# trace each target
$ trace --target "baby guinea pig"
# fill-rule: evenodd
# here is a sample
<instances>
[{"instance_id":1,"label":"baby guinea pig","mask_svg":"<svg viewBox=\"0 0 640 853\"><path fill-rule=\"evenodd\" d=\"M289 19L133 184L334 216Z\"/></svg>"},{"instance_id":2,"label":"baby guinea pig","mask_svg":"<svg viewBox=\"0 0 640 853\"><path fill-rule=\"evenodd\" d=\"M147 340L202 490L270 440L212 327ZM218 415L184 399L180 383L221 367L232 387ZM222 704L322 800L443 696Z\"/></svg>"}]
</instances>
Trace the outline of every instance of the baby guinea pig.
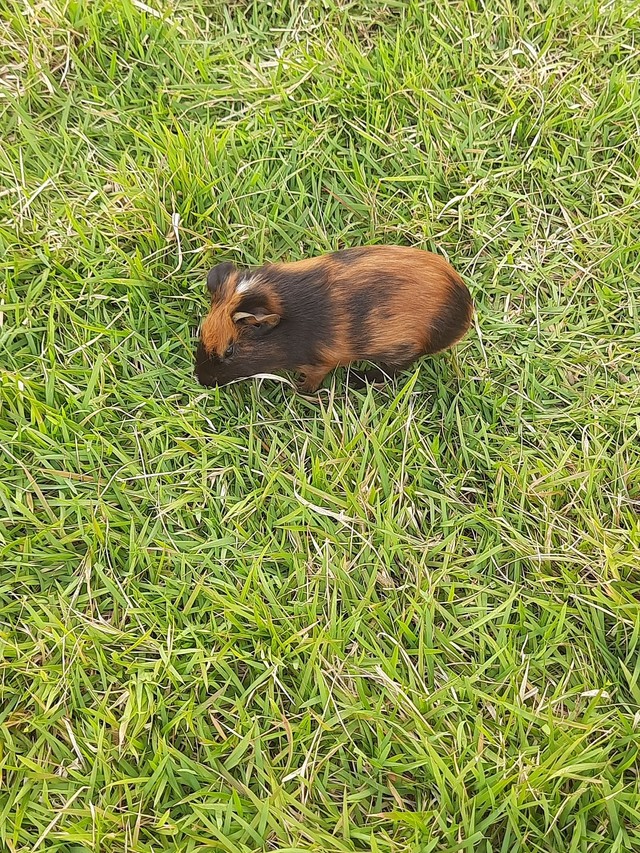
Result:
<instances>
[{"instance_id":1,"label":"baby guinea pig","mask_svg":"<svg viewBox=\"0 0 640 853\"><path fill-rule=\"evenodd\" d=\"M470 326L473 308L469 291L451 265L438 255L412 248L391 246L375 246L342 250L328 255L296 262L269 264L253 270L237 270L232 263L223 263L211 269L206 283L211 297L211 309L203 321L196 355L195 374L202 386L220 385L261 373L295 372L303 375L302 391L315 392L330 370L357 361L375 362L391 376L423 355L438 352L460 341Z\"/></svg>"}]
</instances>

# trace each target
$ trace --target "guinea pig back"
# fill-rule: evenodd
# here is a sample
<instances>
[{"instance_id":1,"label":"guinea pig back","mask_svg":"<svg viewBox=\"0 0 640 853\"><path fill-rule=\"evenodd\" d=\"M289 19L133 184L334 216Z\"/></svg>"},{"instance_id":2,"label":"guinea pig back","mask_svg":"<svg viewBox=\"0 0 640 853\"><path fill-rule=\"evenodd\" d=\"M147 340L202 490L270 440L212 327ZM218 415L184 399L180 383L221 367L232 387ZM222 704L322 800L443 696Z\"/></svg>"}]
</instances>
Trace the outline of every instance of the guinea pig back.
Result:
<instances>
[{"instance_id":1,"label":"guinea pig back","mask_svg":"<svg viewBox=\"0 0 640 853\"><path fill-rule=\"evenodd\" d=\"M406 367L422 355L436 353L460 341L470 326L473 308L469 291L451 265L438 255L412 248L391 246L375 246L343 250L328 255L292 263L272 264L243 271L226 262L210 270L207 283L212 305L202 323L195 372L202 385L216 385L262 373L296 372L304 375L303 390L315 391L330 370L357 361L373 361L391 374Z\"/></svg>"}]
</instances>

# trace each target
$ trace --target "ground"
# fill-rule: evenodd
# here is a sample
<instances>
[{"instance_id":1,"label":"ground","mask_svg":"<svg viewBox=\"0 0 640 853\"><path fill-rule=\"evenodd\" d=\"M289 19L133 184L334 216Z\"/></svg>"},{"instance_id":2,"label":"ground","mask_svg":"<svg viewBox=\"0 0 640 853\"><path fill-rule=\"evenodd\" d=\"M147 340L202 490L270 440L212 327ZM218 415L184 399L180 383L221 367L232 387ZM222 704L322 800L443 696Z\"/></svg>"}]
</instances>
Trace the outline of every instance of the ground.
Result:
<instances>
[{"instance_id":1,"label":"ground","mask_svg":"<svg viewBox=\"0 0 640 853\"><path fill-rule=\"evenodd\" d=\"M640 253L640 5L616 0L353 2L338 0L208 3L191 0L2 0L0 56L0 848L9 851L136 853L223 851L423 853L438 851L640 852ZM473 329L456 350L425 360L383 389L355 390L336 373L314 403L277 381L250 382L215 391L199 388L192 376L195 329L205 310L205 272L221 259L250 264L372 243L396 243L432 249L448 257L470 285L478 311Z\"/></svg>"}]
</instances>

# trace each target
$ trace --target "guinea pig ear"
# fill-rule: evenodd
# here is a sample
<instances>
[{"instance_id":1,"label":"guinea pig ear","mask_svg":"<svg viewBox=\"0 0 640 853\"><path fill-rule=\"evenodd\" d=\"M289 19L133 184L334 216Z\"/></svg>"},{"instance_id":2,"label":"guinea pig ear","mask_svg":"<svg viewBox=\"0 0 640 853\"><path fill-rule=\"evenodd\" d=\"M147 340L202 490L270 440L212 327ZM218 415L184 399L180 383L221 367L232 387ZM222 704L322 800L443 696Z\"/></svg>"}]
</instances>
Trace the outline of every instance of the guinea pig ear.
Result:
<instances>
[{"instance_id":1,"label":"guinea pig ear","mask_svg":"<svg viewBox=\"0 0 640 853\"><path fill-rule=\"evenodd\" d=\"M235 270L234 264L230 262L224 262L212 268L208 274L207 279L207 289L212 296L215 295L222 285Z\"/></svg>"},{"instance_id":2,"label":"guinea pig ear","mask_svg":"<svg viewBox=\"0 0 640 853\"><path fill-rule=\"evenodd\" d=\"M254 313L242 312L236 312L233 316L233 322L240 324L249 325L260 328L265 331L275 328L279 323L281 318L280 315L274 313L266 314L258 312Z\"/></svg>"}]
</instances>

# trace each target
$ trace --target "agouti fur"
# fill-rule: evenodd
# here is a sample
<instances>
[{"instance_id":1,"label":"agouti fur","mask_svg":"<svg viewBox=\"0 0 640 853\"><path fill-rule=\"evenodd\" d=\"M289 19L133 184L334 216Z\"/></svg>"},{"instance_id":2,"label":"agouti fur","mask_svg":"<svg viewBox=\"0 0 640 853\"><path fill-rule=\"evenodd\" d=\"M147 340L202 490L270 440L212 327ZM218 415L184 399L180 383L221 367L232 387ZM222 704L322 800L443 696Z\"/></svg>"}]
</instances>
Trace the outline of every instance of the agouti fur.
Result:
<instances>
[{"instance_id":1,"label":"agouti fur","mask_svg":"<svg viewBox=\"0 0 640 853\"><path fill-rule=\"evenodd\" d=\"M447 349L462 338L470 326L473 308L469 291L451 265L440 256L413 248L390 246L375 246L342 250L325 256L289 263L269 264L256 269L240 270L230 263L222 263L211 270L206 281L211 298L211 308L202 323L195 370L198 381L208 387L263 373L294 372L303 375L302 390L314 393L330 370L357 361L375 362L391 376L421 356Z\"/></svg>"}]
</instances>

